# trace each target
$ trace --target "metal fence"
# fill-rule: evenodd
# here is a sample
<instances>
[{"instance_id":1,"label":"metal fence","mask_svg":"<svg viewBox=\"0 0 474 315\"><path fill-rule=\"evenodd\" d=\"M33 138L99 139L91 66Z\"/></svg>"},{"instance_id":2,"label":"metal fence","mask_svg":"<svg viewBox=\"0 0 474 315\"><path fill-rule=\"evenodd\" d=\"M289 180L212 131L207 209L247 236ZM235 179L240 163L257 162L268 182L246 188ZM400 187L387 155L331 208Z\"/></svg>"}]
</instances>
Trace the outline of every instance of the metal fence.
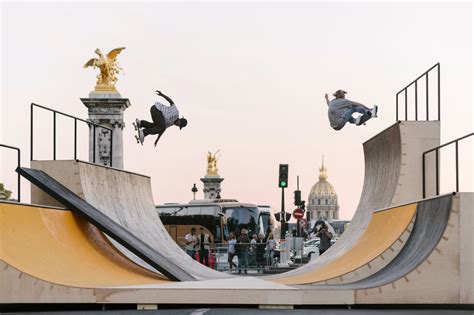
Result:
<instances>
[{"instance_id":1,"label":"metal fence","mask_svg":"<svg viewBox=\"0 0 474 315\"><path fill-rule=\"evenodd\" d=\"M93 128L93 158L92 162L96 164L96 128L101 128L110 131L110 151L109 166L112 167L113 147L113 129L108 127L85 120L65 113L60 112L44 106L33 103L32 102L30 110L30 159L34 161L34 134L33 130L34 124L34 107L40 108L53 113L53 160L56 160L56 128L56 119L57 115L59 115L70 118L74 120L74 159L77 160L77 122L79 121L84 123Z\"/></svg>"},{"instance_id":2,"label":"metal fence","mask_svg":"<svg viewBox=\"0 0 474 315\"><path fill-rule=\"evenodd\" d=\"M236 246L234 253L230 254L229 251L229 244L214 244L210 246L209 253L209 267L219 271L228 272L233 271L247 273L244 271L250 271L258 273L266 273L276 268L281 261L283 255L287 254L288 260L291 266L298 267L307 262L301 257L291 256L294 251L289 251L283 247L278 247L273 250L268 249L265 242L263 243L264 249L258 248L256 244L250 243L238 243L239 246L245 246L249 248L244 252ZM193 250L193 258L200 261L200 250ZM303 250L302 247L299 251L301 256ZM232 269L229 260L233 262ZM185 246L179 246L184 250L185 250Z\"/></svg>"},{"instance_id":3,"label":"metal fence","mask_svg":"<svg viewBox=\"0 0 474 315\"><path fill-rule=\"evenodd\" d=\"M440 121L441 117L441 110L440 79L440 63L438 62L418 77L405 87L399 91L396 95L396 121L399 121L399 95L404 93L404 101L405 115L404 120L408 120L408 91L413 85L414 91L414 117L415 121L418 121L418 83L421 79L425 78L425 95L426 117L426 121L430 121L430 116L429 114L430 110L429 87L429 75L436 67L437 71L437 120Z\"/></svg>"},{"instance_id":4,"label":"metal fence","mask_svg":"<svg viewBox=\"0 0 474 315\"><path fill-rule=\"evenodd\" d=\"M3 144L0 144L0 147L17 151L17 168L20 167L21 163L21 152L19 148ZM21 178L19 172L17 175L17 199L19 203L21 200L21 184L20 180Z\"/></svg>"},{"instance_id":5,"label":"metal fence","mask_svg":"<svg viewBox=\"0 0 474 315\"><path fill-rule=\"evenodd\" d=\"M423 198L426 198L426 169L425 171L426 165L426 155L430 153L434 152L435 156L435 179L436 195L439 195L440 191L439 186L439 157L440 149L449 145L454 144L455 146L455 182L456 182L455 186L456 192L459 192L459 147L458 142L474 135L474 133L471 133L464 136L451 141L426 151L422 155L422 171L423 183L422 181L423 189Z\"/></svg>"}]
</instances>

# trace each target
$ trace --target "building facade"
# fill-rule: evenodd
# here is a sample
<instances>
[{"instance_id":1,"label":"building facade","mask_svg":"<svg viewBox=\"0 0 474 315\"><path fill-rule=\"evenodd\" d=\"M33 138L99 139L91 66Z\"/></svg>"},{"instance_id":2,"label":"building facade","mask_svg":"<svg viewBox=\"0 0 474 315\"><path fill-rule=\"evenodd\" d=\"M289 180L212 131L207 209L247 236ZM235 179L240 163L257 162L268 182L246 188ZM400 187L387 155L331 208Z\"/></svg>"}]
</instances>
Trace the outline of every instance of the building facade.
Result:
<instances>
[{"instance_id":1,"label":"building facade","mask_svg":"<svg viewBox=\"0 0 474 315\"><path fill-rule=\"evenodd\" d=\"M319 170L319 181L313 185L310 191L307 204L308 218L310 220L323 220L331 222L331 221L339 219L339 207L337 194L332 184L328 182L327 170L324 165L324 158L323 158L321 167Z\"/></svg>"}]
</instances>

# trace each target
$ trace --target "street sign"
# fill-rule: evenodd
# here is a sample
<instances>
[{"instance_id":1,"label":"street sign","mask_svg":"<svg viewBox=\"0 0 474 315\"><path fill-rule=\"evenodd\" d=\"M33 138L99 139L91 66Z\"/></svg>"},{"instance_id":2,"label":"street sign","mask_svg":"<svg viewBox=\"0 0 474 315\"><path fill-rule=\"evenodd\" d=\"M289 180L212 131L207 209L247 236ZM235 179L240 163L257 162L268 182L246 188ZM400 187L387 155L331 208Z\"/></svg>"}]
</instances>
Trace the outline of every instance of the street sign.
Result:
<instances>
[{"instance_id":1,"label":"street sign","mask_svg":"<svg viewBox=\"0 0 474 315\"><path fill-rule=\"evenodd\" d=\"M299 220L299 225L301 228L305 228L307 224L306 218L305 220L304 218Z\"/></svg>"},{"instance_id":2,"label":"street sign","mask_svg":"<svg viewBox=\"0 0 474 315\"><path fill-rule=\"evenodd\" d=\"M298 220L304 218L304 214L303 210L299 209L301 208L296 208L293 212L293 217Z\"/></svg>"}]
</instances>

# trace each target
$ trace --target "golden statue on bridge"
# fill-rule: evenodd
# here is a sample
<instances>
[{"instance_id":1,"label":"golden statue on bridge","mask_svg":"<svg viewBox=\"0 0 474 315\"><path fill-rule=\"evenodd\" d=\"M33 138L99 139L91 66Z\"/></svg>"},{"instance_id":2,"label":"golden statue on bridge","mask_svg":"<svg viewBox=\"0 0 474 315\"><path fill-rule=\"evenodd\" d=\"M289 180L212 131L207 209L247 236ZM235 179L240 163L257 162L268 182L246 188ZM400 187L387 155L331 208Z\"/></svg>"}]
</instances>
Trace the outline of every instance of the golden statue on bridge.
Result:
<instances>
[{"instance_id":1,"label":"golden statue on bridge","mask_svg":"<svg viewBox=\"0 0 474 315\"><path fill-rule=\"evenodd\" d=\"M218 176L218 173L217 162L220 157L220 154L218 157L217 154L221 151L219 150L218 150L213 154L210 152L207 153L207 163L208 161L207 174L209 176Z\"/></svg>"},{"instance_id":2,"label":"golden statue on bridge","mask_svg":"<svg viewBox=\"0 0 474 315\"><path fill-rule=\"evenodd\" d=\"M91 67L100 69L100 73L97 77L97 82L95 87L95 91L99 91L116 92L115 84L117 81L117 75L122 68L118 65L117 57L120 53L126 47L120 47L112 50L105 56L102 54L101 50L97 48L94 52L98 55L99 58L93 58L88 61L84 66L84 68Z\"/></svg>"}]
</instances>

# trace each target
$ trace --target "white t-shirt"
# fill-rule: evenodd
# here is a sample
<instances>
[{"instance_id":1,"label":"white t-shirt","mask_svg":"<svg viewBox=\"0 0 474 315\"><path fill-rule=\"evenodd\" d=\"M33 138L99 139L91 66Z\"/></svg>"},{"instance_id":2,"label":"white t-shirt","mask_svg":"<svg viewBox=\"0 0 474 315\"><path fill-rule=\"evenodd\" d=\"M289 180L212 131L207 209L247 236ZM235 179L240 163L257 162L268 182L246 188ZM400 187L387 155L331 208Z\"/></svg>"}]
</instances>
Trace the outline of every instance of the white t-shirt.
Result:
<instances>
[{"instance_id":1,"label":"white t-shirt","mask_svg":"<svg viewBox=\"0 0 474 315\"><path fill-rule=\"evenodd\" d=\"M165 124L166 128L167 128L173 125L175 121L179 118L179 112L175 104L168 106L165 105L157 101L154 105L163 115L165 120Z\"/></svg>"},{"instance_id":2,"label":"white t-shirt","mask_svg":"<svg viewBox=\"0 0 474 315\"><path fill-rule=\"evenodd\" d=\"M237 240L235 239L231 239L233 240L229 240L228 245L228 252L231 253L235 253L235 245L237 242Z\"/></svg>"},{"instance_id":3,"label":"white t-shirt","mask_svg":"<svg viewBox=\"0 0 474 315\"><path fill-rule=\"evenodd\" d=\"M276 248L276 240L272 239L269 239L267 242L267 250L275 250Z\"/></svg>"},{"instance_id":4,"label":"white t-shirt","mask_svg":"<svg viewBox=\"0 0 474 315\"><path fill-rule=\"evenodd\" d=\"M185 244L185 249L188 250L194 250L194 247L196 243L197 238L196 235L191 235L193 234L189 233L185 235L185 238L186 242L192 242L188 244Z\"/></svg>"}]
</instances>

